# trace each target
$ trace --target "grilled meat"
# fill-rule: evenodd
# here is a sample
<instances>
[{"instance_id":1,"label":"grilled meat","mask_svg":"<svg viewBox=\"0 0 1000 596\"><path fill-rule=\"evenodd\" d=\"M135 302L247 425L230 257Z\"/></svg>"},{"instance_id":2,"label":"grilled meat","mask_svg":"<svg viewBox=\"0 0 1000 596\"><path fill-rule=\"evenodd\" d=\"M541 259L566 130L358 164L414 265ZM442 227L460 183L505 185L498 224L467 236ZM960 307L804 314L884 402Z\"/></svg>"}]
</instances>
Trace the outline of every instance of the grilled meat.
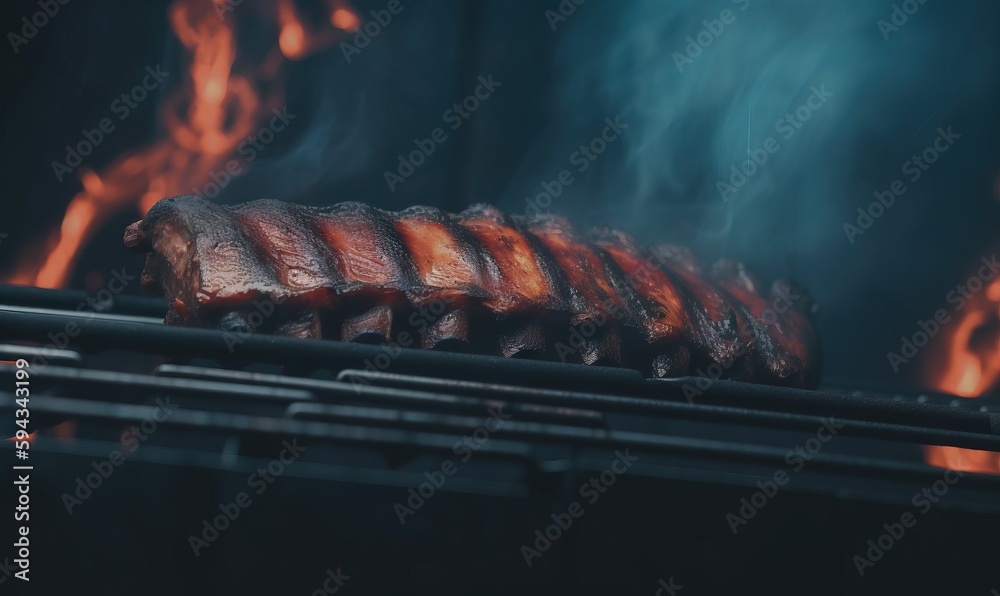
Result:
<instances>
[{"instance_id":1,"label":"grilled meat","mask_svg":"<svg viewBox=\"0 0 1000 596\"><path fill-rule=\"evenodd\" d=\"M658 377L694 374L804 387L817 385L820 373L819 343L808 314L809 303L784 282L777 282L768 298L760 294L752 277L741 264L722 260L706 274L689 251L671 245L645 249L622 231L602 228L580 238L565 219L555 216L509 217L491 206L476 205L457 215L419 206L393 214L354 201L319 209L264 199L227 208L190 195L163 199L125 232L125 243L130 249L149 253L142 279L143 291L168 297L167 323L351 341L390 342L405 332L423 347L632 367Z\"/></svg>"}]
</instances>

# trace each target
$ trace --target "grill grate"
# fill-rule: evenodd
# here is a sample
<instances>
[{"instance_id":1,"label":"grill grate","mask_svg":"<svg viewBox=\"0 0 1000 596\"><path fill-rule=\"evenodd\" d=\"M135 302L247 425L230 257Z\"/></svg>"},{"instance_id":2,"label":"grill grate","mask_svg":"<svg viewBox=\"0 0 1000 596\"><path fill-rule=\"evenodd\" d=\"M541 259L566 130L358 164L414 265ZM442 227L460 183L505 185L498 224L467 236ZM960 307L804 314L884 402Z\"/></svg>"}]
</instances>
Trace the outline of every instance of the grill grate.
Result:
<instances>
[{"instance_id":1,"label":"grill grate","mask_svg":"<svg viewBox=\"0 0 1000 596\"><path fill-rule=\"evenodd\" d=\"M421 454L450 453L457 440L481 425L492 409L510 415L499 434L480 448L477 461L515 462L521 472L505 483L483 477L449 484L448 490L520 495L547 473L600 469L607 452L626 447L644 456L637 474L749 485L783 467L790 449L809 439L831 417L841 426L837 439L813 457L795 490L842 493L895 502L910 497L914 483L934 482L941 471L923 464L920 445L943 445L1000 451L1000 408L990 400L972 401L937 395L895 395L799 390L723 381L712 381L693 401L685 397L684 385L696 386L697 379L645 380L637 371L408 349L396 349L383 371L371 364L388 359L380 346L250 335L231 350L223 334L213 330L166 327L154 316L164 308L161 300L118 297L99 314L76 311L82 293L0 286L0 358L44 358L46 364L33 370L32 421L44 427L70 419L80 421L77 443L105 451L123 426L153 415L156 399L171 398L181 407L168 418L143 456L176 458L178 448L199 465L222 468L255 456L257 444L293 436L335 448L369 450L374 456L360 465L319 459L295 470L330 479L405 485L413 480L404 463ZM949 506L999 509L1000 477L969 475L960 488L965 498L949 499ZM67 346L45 347L70 326L78 331ZM63 448L43 434L36 449ZM0 363L0 378L13 378L14 365ZM1 408L13 408L13 394L0 394Z\"/></svg>"}]
</instances>

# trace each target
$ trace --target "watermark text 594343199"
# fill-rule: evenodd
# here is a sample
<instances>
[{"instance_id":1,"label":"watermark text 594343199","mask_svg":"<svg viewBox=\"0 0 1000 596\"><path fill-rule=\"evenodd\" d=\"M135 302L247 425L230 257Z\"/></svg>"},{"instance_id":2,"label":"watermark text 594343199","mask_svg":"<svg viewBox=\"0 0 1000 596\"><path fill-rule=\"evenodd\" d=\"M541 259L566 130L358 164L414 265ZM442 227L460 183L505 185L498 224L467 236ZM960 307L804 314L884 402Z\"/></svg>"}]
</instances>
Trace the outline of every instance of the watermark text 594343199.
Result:
<instances>
[{"instance_id":1,"label":"watermark text 594343199","mask_svg":"<svg viewBox=\"0 0 1000 596\"><path fill-rule=\"evenodd\" d=\"M16 459L13 466L14 484L17 488L14 516L17 526L13 544L16 556L14 563L18 569L13 575L18 579L29 582L31 541L30 532L30 483L33 466L28 465L30 449L30 435L28 431L30 420L30 364L24 359L18 359L16 363L14 392L15 396L15 453Z\"/></svg>"},{"instance_id":2,"label":"watermark text 594343199","mask_svg":"<svg viewBox=\"0 0 1000 596\"><path fill-rule=\"evenodd\" d=\"M28 15L23 16L14 29L8 32L7 38L15 54L19 54L22 46L26 45L39 34L39 31L58 15L62 7L68 4L71 0L39 0L36 5L38 9Z\"/></svg>"}]
</instances>

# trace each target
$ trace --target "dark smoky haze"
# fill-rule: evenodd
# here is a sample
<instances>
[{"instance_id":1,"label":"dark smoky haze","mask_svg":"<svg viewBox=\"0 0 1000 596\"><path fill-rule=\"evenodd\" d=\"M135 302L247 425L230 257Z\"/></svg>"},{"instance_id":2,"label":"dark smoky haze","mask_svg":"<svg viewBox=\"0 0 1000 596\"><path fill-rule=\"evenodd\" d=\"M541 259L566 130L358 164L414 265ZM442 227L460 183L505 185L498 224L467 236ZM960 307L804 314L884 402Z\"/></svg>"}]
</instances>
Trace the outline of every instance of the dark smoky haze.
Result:
<instances>
[{"instance_id":1,"label":"dark smoky haze","mask_svg":"<svg viewBox=\"0 0 1000 596\"><path fill-rule=\"evenodd\" d=\"M947 303L948 291L976 271L980 258L1000 250L1000 167L998 55L1000 4L986 1L796 1L530 0L401 2L402 10L367 40L345 35L344 43L287 65L285 99L296 120L213 200L230 204L265 197L318 205L357 199L391 210L422 203L457 211L474 202L492 202L509 213L554 212L567 215L580 229L603 223L627 229L646 244L673 242L692 246L707 263L721 256L747 261L764 281L790 276L807 288L817 303L829 377L901 385L919 383L918 363L894 373L885 355ZM3 176L7 185L3 271L56 228L77 181L55 182L49 162L61 157L62 147L103 116L109 101L147 65L163 61L183 77L188 60L165 23L167 2L134 3L76 2L17 54L8 53ZM120 230L140 215L135 209L113 214L82 254L70 285L83 287L86 273L123 260ZM152 104L94 153L94 168L163 132ZM262 4L246 0L229 15L239 24L237 68L276 33L256 22ZM2 9L11 31L35 3L15 1ZM352 5L369 24L388 2L365 0ZM890 206L860 215L898 182ZM932 164L912 162L937 143ZM430 145L434 149L413 165L410 154ZM455 105L480 92L457 119Z\"/></svg>"}]
</instances>

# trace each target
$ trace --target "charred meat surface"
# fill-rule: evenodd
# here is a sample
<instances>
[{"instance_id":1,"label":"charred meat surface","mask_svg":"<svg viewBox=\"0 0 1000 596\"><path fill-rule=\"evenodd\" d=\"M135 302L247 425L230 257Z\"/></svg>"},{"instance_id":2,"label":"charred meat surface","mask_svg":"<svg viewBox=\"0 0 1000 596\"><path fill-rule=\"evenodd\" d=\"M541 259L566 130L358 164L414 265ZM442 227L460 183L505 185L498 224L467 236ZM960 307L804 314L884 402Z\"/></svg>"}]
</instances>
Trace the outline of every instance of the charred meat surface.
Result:
<instances>
[{"instance_id":1,"label":"charred meat surface","mask_svg":"<svg viewBox=\"0 0 1000 596\"><path fill-rule=\"evenodd\" d=\"M820 377L819 343L810 315L811 303L787 282L778 280L766 296L742 263L722 260L706 271L687 249L667 245L646 249L623 231L599 227L586 235L577 234L567 220L557 216L509 217L490 205L474 205L458 215L423 206L394 213L351 201L320 209L264 199L226 208L192 195L162 199L125 232L125 244L133 251L148 253L141 286L145 292L168 297L167 324L246 330L308 338L371 342L390 342L405 333L420 347L636 368L651 376L679 376L691 374L800 387L815 387Z\"/></svg>"}]
</instances>

